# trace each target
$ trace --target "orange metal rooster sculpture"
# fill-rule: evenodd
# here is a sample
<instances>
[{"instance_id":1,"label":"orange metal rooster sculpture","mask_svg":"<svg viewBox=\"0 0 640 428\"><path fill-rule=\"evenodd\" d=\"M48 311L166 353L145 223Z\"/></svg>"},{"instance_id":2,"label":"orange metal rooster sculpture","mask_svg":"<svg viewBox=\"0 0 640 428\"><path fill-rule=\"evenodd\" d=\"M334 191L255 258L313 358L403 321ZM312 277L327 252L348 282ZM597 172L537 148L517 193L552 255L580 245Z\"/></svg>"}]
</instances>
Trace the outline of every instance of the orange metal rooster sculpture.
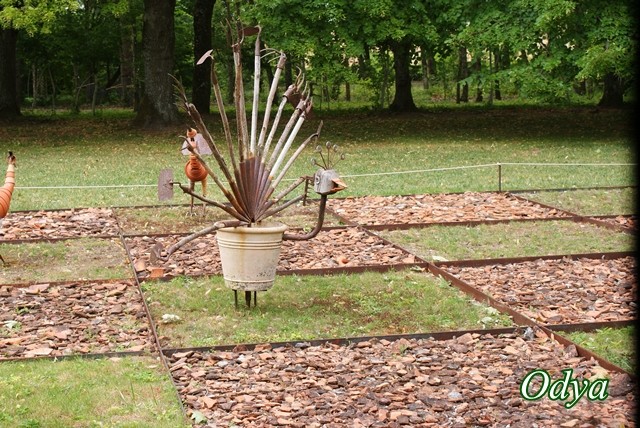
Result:
<instances>
[{"instance_id":1,"label":"orange metal rooster sculpture","mask_svg":"<svg viewBox=\"0 0 640 428\"><path fill-rule=\"evenodd\" d=\"M15 172L16 158L10 150L7 159L8 163L4 185L0 189L0 226L2 225L2 221L7 214L10 205L11 199L15 184ZM5 262L0 254L0 259L4 264Z\"/></svg>"},{"instance_id":2,"label":"orange metal rooster sculpture","mask_svg":"<svg viewBox=\"0 0 640 428\"><path fill-rule=\"evenodd\" d=\"M185 165L185 173L190 182L190 190L194 191L196 182L202 182L202 193L203 197L206 197L207 178L208 174L204 166L196 157L194 153L188 148L188 144L197 154L201 155L212 154L211 150L202 135L198 133L194 128L189 128L187 132L187 138L182 147L182 155L189 155L189 160ZM190 213L193 214L194 197L191 195ZM203 206L203 214L204 212L204 204Z\"/></svg>"}]
</instances>

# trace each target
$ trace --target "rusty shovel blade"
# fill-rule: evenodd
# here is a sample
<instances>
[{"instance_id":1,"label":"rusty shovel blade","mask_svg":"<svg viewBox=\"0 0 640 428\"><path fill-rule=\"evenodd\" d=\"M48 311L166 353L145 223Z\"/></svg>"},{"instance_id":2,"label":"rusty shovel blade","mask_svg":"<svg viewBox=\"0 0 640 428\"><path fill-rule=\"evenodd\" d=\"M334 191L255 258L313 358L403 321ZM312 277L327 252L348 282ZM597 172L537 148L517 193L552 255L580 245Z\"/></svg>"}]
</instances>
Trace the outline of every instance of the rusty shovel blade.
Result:
<instances>
[{"instance_id":1,"label":"rusty shovel blade","mask_svg":"<svg viewBox=\"0 0 640 428\"><path fill-rule=\"evenodd\" d=\"M173 173L172 169L164 169L160 171L158 182L158 200L163 201L169 200L173 198L173 188L172 184L173 180Z\"/></svg>"},{"instance_id":2,"label":"rusty shovel blade","mask_svg":"<svg viewBox=\"0 0 640 428\"><path fill-rule=\"evenodd\" d=\"M155 263L160 259L162 250L164 249L163 245L159 242L156 242L154 246L151 249L149 253L149 260L151 264Z\"/></svg>"}]
</instances>

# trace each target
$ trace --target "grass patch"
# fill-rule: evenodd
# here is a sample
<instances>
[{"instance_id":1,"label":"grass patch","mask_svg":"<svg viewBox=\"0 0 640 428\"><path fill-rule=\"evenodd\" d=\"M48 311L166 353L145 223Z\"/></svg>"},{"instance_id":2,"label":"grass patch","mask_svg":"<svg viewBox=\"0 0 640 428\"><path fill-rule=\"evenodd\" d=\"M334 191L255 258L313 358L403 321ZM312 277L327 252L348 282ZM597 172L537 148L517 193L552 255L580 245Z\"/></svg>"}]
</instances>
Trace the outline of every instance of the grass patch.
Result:
<instances>
[{"instance_id":1,"label":"grass patch","mask_svg":"<svg viewBox=\"0 0 640 428\"><path fill-rule=\"evenodd\" d=\"M128 260L119 240L84 238L47 242L13 244L0 244L0 252L5 260L6 264L0 264L0 284L14 283L83 280L104 279L118 279L131 277L132 273L128 265Z\"/></svg>"},{"instance_id":2,"label":"grass patch","mask_svg":"<svg viewBox=\"0 0 640 428\"><path fill-rule=\"evenodd\" d=\"M194 232L212 224L217 221L230 219L230 215L219 209L211 207L206 208L203 216L201 204L194 208L195 215L190 215L188 206L159 207L147 208L119 208L115 209L119 224L125 234L147 234L180 233ZM308 206L296 205L273 217L274 220L283 222L290 227L312 229L315 225L318 217L317 206ZM324 226L340 225L339 221L327 213L325 217Z\"/></svg>"},{"instance_id":3,"label":"grass patch","mask_svg":"<svg viewBox=\"0 0 640 428\"><path fill-rule=\"evenodd\" d=\"M421 193L498 190L497 162L588 163L630 163L633 158L633 147L629 137L631 129L631 110L603 110L594 115L590 108L544 109L521 108L467 109L450 108L403 115L395 115L354 112L326 116L320 113L300 130L303 136L317 128L318 121L326 119L321 139L340 145L347 156L337 167L349 186L340 196L411 194ZM99 206L144 205L158 204L156 185L159 170L172 167L177 180L187 181L182 172L187 159L180 154L180 142L176 137L187 125L160 131L147 131L131 126L130 117L107 117L66 117L55 120L29 117L1 126L0 133L4 148L13 150L18 157L17 187L12 204L13 210ZM634 184L633 167L574 167L509 165L502 168L503 189L561 188ZM315 155L309 147L288 174L289 178L312 174L315 169L309 162ZM397 175L352 176L375 173L478 165L490 164L483 168ZM135 185L149 185L141 188L69 189L19 189L29 186ZM217 141L224 141L218 116L213 115L205 119ZM212 182L209 186L211 198L222 199ZM177 193L172 203L187 203L188 197Z\"/></svg>"},{"instance_id":4,"label":"grass patch","mask_svg":"<svg viewBox=\"0 0 640 428\"><path fill-rule=\"evenodd\" d=\"M171 381L162 370L162 366L155 359L134 357L119 359L79 359L56 361L5 362L0 364L0 426L21 428L116 427L188 427L183 418Z\"/></svg>"},{"instance_id":5,"label":"grass patch","mask_svg":"<svg viewBox=\"0 0 640 428\"><path fill-rule=\"evenodd\" d=\"M578 190L528 193L522 194L523 197L549 205L557 207L576 214L589 216L608 215L627 215L635 213L634 207L635 189L631 188L622 188L624 189Z\"/></svg>"},{"instance_id":6,"label":"grass patch","mask_svg":"<svg viewBox=\"0 0 640 428\"><path fill-rule=\"evenodd\" d=\"M450 260L476 259L552 255L560 254L620 251L630 251L633 247L633 238L630 234L616 232L589 224L570 221L530 221L473 226L436 226L425 228L381 232L382 236L404 247L424 259L429 260L440 257Z\"/></svg>"},{"instance_id":7,"label":"grass patch","mask_svg":"<svg viewBox=\"0 0 640 428\"><path fill-rule=\"evenodd\" d=\"M391 334L414 333L505 326L511 325L510 319L491 308L476 303L443 280L426 274L409 271L332 276L290 276L278 277L274 288L258 295L258 307L249 309L244 306L244 293L239 293L240 308L235 310L232 290L227 289L220 276L203 279L179 278L167 283L144 283L143 288L154 318L159 324L159 334L168 337L170 347L208 346L237 343L250 343ZM160 320L164 314L177 315L181 321L163 324Z\"/></svg>"},{"instance_id":8,"label":"grass patch","mask_svg":"<svg viewBox=\"0 0 640 428\"><path fill-rule=\"evenodd\" d=\"M635 373L637 369L635 339L635 332L633 326L616 329L609 328L605 328L592 332L574 332L567 335L569 339L603 357L609 361L630 372Z\"/></svg>"}]
</instances>

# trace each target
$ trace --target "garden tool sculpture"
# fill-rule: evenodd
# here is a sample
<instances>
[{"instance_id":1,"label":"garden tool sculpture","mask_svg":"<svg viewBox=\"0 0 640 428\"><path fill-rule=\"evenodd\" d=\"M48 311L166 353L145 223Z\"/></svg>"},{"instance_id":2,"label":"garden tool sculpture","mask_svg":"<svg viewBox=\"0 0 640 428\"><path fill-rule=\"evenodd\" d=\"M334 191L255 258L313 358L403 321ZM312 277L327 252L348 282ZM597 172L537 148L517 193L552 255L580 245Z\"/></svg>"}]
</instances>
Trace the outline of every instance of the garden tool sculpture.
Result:
<instances>
[{"instance_id":1,"label":"garden tool sculpture","mask_svg":"<svg viewBox=\"0 0 640 428\"><path fill-rule=\"evenodd\" d=\"M16 158L10 150L7 159L8 163L4 185L0 189L0 228L3 220L8 212L15 184L15 172ZM0 259L4 264L5 262L0 254Z\"/></svg>"},{"instance_id":2,"label":"garden tool sculpture","mask_svg":"<svg viewBox=\"0 0 640 428\"><path fill-rule=\"evenodd\" d=\"M301 184L307 183L311 177L301 176L281 191L277 191L285 176L306 146L319 138L322 124L293 151L293 144L303 124L312 112L313 104L309 88L301 74L283 91L279 104L274 103L281 74L285 68L286 58L285 53L268 48L263 49L260 40L260 27L243 27L237 22L237 38L232 45L235 74L234 102L236 114L236 136L232 135L230 123L227 116L211 50L207 52L198 60L197 65L211 58L211 81L223 128L228 155L224 157L194 105L187 99L186 92L180 81L174 78L180 105L189 115L200 133L220 170L215 173L199 155L205 153L194 138L184 147L191 153L190 160L199 161L227 200L227 204L202 197L186 186L173 180L170 170L161 171L158 183L158 195L161 201L172 197L172 186L176 185L186 194L224 211L234 219L217 222L182 239L165 250L161 243L156 243L150 251L150 262L165 261L177 250L197 238L215 232L225 281L233 290L237 307L237 291L244 291L247 307L256 302L257 291L265 291L273 285L282 240L308 240L316 236L322 228L328 195L335 193L347 187L338 175L328 157L313 177L314 189L320 196L318 220L313 230L305 234L288 234L286 224L265 221L306 198L306 194L288 198ZM249 121L246 108L241 56L243 39L256 34L254 54L253 102ZM259 120L261 62L270 59L278 60L267 98L263 118ZM287 104L293 104L294 108L288 120L281 120ZM328 144L334 158L338 147Z\"/></svg>"},{"instance_id":3,"label":"garden tool sculpture","mask_svg":"<svg viewBox=\"0 0 640 428\"><path fill-rule=\"evenodd\" d=\"M185 173L190 183L189 190L194 191L196 182L201 182L202 188L202 196L206 197L207 178L208 174L203 164L197 158L196 154L203 155L212 153L204 137L191 127L187 131L187 138L182 147L182 155L189 155L189 160L185 165ZM194 197L191 195L190 210L190 214L193 214ZM203 204L203 215L204 211L206 204ZM189 145L193 151L189 150Z\"/></svg>"}]
</instances>

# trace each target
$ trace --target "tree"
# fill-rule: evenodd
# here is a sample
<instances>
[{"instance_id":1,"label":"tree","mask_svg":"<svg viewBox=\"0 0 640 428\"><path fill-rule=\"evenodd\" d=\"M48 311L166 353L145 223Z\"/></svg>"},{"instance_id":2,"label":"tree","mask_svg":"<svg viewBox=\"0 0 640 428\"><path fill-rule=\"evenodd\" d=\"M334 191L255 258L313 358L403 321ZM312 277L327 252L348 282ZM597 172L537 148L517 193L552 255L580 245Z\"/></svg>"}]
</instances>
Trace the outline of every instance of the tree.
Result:
<instances>
[{"instance_id":1,"label":"tree","mask_svg":"<svg viewBox=\"0 0 640 428\"><path fill-rule=\"evenodd\" d=\"M395 93L393 101L388 108L393 111L413 111L417 110L412 94L412 81L410 71L411 54L413 45L409 39L407 38L398 41L392 41L390 44L394 60L395 82Z\"/></svg>"},{"instance_id":2,"label":"tree","mask_svg":"<svg viewBox=\"0 0 640 428\"><path fill-rule=\"evenodd\" d=\"M210 79L211 65L211 61L207 61L199 66L194 65L203 54L212 48L212 17L215 0L196 0L194 5L193 12L194 48L194 57L193 86L192 101L202 115L210 112L211 83Z\"/></svg>"},{"instance_id":3,"label":"tree","mask_svg":"<svg viewBox=\"0 0 640 428\"><path fill-rule=\"evenodd\" d=\"M412 82L410 70L412 59L412 54L416 46L432 46L439 37L434 24L434 20L438 13L432 4L427 7L427 2L419 0L379 0L373 1L365 0L355 2L349 13L349 29L357 28L356 33L352 33L351 39L370 46L389 47L393 54L395 89L394 99L388 108L400 112L417 110L412 95ZM360 23L357 27L354 22Z\"/></svg>"},{"instance_id":4,"label":"tree","mask_svg":"<svg viewBox=\"0 0 640 428\"><path fill-rule=\"evenodd\" d=\"M578 4L578 13L581 17L580 22L582 27L580 45L576 62L580 70L577 76L577 80L592 79L603 82L603 94L599 106L617 107L622 105L624 92L631 88L634 78L637 31L637 23L634 19L638 12L636 2L622 0L614 1L592 0Z\"/></svg>"},{"instance_id":5,"label":"tree","mask_svg":"<svg viewBox=\"0 0 640 428\"><path fill-rule=\"evenodd\" d=\"M385 64L385 57L389 49L393 54L393 65L395 84L395 96L391 106L396 111L410 111L416 109L411 92L410 64L415 46L427 43L435 34L425 2L420 0L360 0L353 2L345 2L341 0L275 0L267 2L255 2L250 9L250 16L265 27L265 34L290 56L305 59L304 63L309 64L308 76L317 81L329 80L344 81L346 77L356 73L348 69L349 58L363 58L379 55L381 64ZM376 90L384 96L386 81L386 70L375 72L371 67L373 60L366 64L359 64L360 71L377 84Z\"/></svg>"},{"instance_id":6,"label":"tree","mask_svg":"<svg viewBox=\"0 0 640 428\"><path fill-rule=\"evenodd\" d=\"M20 115L20 104L18 91L17 56L16 48L19 30L23 30L30 34L47 34L55 23L56 16L78 8L77 0L44 0L33 3L26 7L24 1L8 0L0 0L0 114L0 118L8 118Z\"/></svg>"},{"instance_id":7,"label":"tree","mask_svg":"<svg viewBox=\"0 0 640 428\"><path fill-rule=\"evenodd\" d=\"M17 88L18 87L16 70L17 70L16 44L17 40L17 30L10 28L0 28L0 118L9 118L21 115Z\"/></svg>"},{"instance_id":8,"label":"tree","mask_svg":"<svg viewBox=\"0 0 640 428\"><path fill-rule=\"evenodd\" d=\"M134 123L148 128L171 125L178 122L177 108L174 103L174 93L171 75L173 71L175 42L174 29L174 13L176 0L144 0L143 36L144 89L140 106Z\"/></svg>"}]
</instances>

